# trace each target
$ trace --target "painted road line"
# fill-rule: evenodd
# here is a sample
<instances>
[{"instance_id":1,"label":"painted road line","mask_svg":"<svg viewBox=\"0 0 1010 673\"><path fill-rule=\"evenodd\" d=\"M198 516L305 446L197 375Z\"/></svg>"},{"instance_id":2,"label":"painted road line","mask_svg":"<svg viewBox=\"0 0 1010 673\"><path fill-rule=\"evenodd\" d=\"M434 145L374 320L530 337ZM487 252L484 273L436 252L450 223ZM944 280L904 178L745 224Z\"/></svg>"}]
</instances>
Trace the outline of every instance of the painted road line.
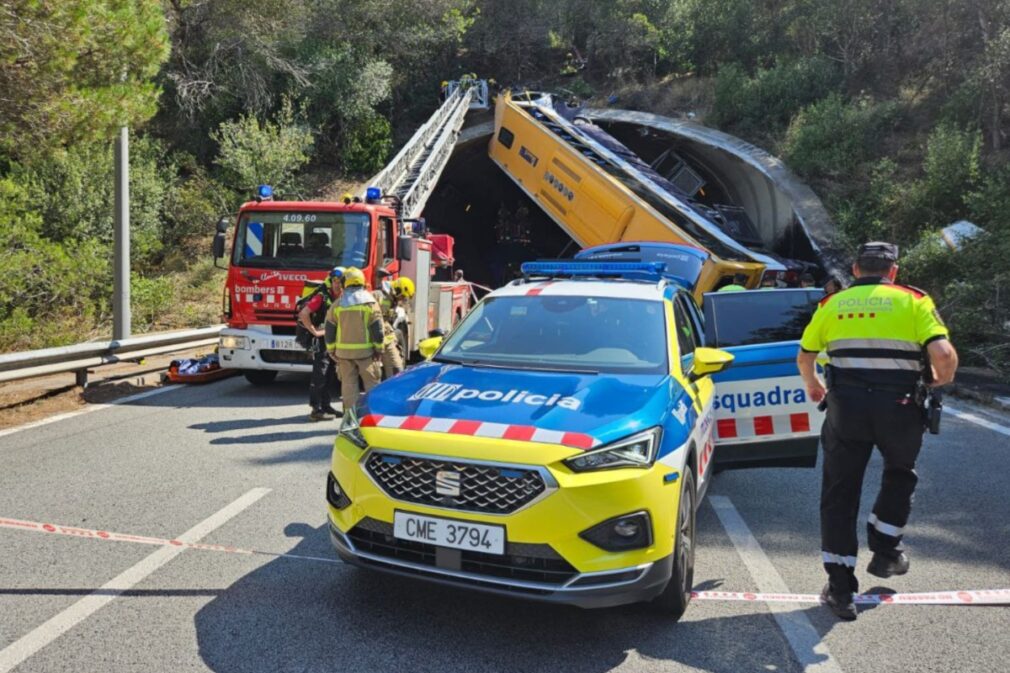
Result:
<instances>
[{"instance_id":1,"label":"painted road line","mask_svg":"<svg viewBox=\"0 0 1010 673\"><path fill-rule=\"evenodd\" d=\"M946 404L945 403L944 409L960 419L980 426L1006 436L1010 437L1010 427L1005 426L988 420L974 414L956 409Z\"/></svg>"},{"instance_id":2,"label":"painted road line","mask_svg":"<svg viewBox=\"0 0 1010 673\"><path fill-rule=\"evenodd\" d=\"M0 517L0 529L7 529L67 536L78 538L115 542L121 542L192 549L203 551L212 551L244 555L262 555L274 557L330 563L343 563L339 559L247 549L230 546L188 542L178 539L159 538L141 535L120 533L103 530L66 526L56 524L14 519Z\"/></svg>"},{"instance_id":3,"label":"painted road line","mask_svg":"<svg viewBox=\"0 0 1010 673\"><path fill-rule=\"evenodd\" d=\"M123 592L130 589L180 554L185 550L186 546L165 546L157 550L92 593L86 596L5 648L0 653L0 673L7 673L41 649L112 601ZM255 488L176 538L183 543L195 543L209 534L252 505L269 492L268 488Z\"/></svg>"},{"instance_id":4,"label":"painted road line","mask_svg":"<svg viewBox=\"0 0 1010 673\"><path fill-rule=\"evenodd\" d=\"M773 594L790 594L788 587L765 553L728 497L724 496L710 496L709 500L738 554L761 592ZM805 614L787 603L770 602L765 603L784 635L798 661L806 673L841 673L842 670Z\"/></svg>"},{"instance_id":5,"label":"painted road line","mask_svg":"<svg viewBox=\"0 0 1010 673\"><path fill-rule=\"evenodd\" d=\"M22 431L27 430L112 407L133 402L183 387L182 384L174 384L142 392L112 401L112 402L89 405L82 409L53 416L11 428L0 430L0 437L11 435Z\"/></svg>"}]
</instances>

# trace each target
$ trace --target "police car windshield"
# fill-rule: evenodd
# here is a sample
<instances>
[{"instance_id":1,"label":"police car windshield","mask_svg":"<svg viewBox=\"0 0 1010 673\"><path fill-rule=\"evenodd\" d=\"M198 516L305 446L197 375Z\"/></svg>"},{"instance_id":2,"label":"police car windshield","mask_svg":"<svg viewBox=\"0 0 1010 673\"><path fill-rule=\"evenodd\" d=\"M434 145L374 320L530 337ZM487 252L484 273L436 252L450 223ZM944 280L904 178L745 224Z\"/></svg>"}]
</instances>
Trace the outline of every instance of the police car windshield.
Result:
<instances>
[{"instance_id":1,"label":"police car windshield","mask_svg":"<svg viewBox=\"0 0 1010 673\"><path fill-rule=\"evenodd\" d=\"M241 218L232 261L238 266L249 267L292 269L329 269L335 266L365 266L368 258L369 217L367 213L262 211L245 213Z\"/></svg>"},{"instance_id":2,"label":"police car windshield","mask_svg":"<svg viewBox=\"0 0 1010 673\"><path fill-rule=\"evenodd\" d=\"M668 372L666 329L662 302L606 297L538 295L490 297L475 307L446 340L436 358L468 364L501 366L522 369L544 369L604 373L631 373L654 374Z\"/></svg>"}]
</instances>

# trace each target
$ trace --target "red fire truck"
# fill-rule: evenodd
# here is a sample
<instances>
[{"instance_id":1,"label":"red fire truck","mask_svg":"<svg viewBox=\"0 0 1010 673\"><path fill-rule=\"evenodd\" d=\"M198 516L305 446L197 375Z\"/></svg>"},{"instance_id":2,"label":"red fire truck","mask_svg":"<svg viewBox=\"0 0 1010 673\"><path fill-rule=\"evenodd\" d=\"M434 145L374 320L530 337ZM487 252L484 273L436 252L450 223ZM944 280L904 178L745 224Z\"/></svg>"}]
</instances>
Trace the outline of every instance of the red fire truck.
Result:
<instances>
[{"instance_id":1,"label":"red fire truck","mask_svg":"<svg viewBox=\"0 0 1010 673\"><path fill-rule=\"evenodd\" d=\"M295 341L296 304L306 286L322 282L333 266L360 267L372 287L377 269L386 269L395 275L408 277L415 283L416 294L400 326L408 356L431 329L451 327L469 308L471 291L467 282L433 281L436 270L451 278L451 260L438 249L452 249L449 237L424 237L423 221L407 221L399 215L396 198L385 197L377 188L369 188L366 198L348 202L272 201L270 187L261 185L258 199L242 205L234 232L224 297L224 315L228 326L221 332L219 353L222 367L240 369L252 384L268 384L282 371L311 372L311 355ZM224 219L218 226L214 257L224 257L225 232L229 223Z\"/></svg>"}]
</instances>

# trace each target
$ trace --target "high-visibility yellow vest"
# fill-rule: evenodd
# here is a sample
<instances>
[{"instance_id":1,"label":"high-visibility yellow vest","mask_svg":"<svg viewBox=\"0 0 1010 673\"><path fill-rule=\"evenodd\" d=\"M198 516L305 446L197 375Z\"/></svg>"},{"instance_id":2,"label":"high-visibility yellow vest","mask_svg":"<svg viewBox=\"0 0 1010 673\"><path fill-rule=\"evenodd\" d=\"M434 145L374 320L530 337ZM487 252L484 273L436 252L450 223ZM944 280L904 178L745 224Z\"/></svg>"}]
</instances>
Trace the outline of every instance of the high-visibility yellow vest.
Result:
<instances>
[{"instance_id":1,"label":"high-visibility yellow vest","mask_svg":"<svg viewBox=\"0 0 1010 673\"><path fill-rule=\"evenodd\" d=\"M327 338L327 350L335 354L337 358L358 359L370 356L382 348L383 334L381 312L373 296L361 287L360 289L345 293L338 302L333 305L331 312L333 328L327 332L332 334L332 339Z\"/></svg>"},{"instance_id":2,"label":"high-visibility yellow vest","mask_svg":"<svg viewBox=\"0 0 1010 673\"><path fill-rule=\"evenodd\" d=\"M921 378L924 365L923 349L932 340L948 337L949 333L929 295L916 288L893 283L881 277L861 277L846 289L823 298L803 334L800 345L804 351L814 353L826 350L830 367L837 372L867 383L895 385L913 384Z\"/></svg>"}]
</instances>

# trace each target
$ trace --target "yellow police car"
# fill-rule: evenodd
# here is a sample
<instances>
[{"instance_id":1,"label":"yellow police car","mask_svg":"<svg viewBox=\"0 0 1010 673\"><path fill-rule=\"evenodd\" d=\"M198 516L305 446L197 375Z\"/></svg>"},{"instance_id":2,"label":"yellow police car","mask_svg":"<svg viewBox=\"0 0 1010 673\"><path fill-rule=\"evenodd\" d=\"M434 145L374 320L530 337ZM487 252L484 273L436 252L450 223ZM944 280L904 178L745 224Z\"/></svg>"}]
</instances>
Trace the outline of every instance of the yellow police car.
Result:
<instances>
[{"instance_id":1,"label":"yellow police car","mask_svg":"<svg viewBox=\"0 0 1010 673\"><path fill-rule=\"evenodd\" d=\"M694 514L713 472L713 448L722 422L729 459L756 465L764 446L772 463L799 456L806 462L816 449L816 426L791 435L745 433L757 385L781 386L787 377L756 385L753 380L730 382L720 402L712 378L734 360L730 352L703 347L704 319L691 296L690 282L671 274L663 263L568 261L525 264L526 277L488 295L448 336L431 359L376 387L353 409L346 410L333 453L327 488L329 526L334 547L346 562L387 572L500 594L594 608L650 600L679 618L691 598L696 539ZM804 439L802 451L787 440ZM746 409L735 401L746 393Z\"/></svg>"}]
</instances>

